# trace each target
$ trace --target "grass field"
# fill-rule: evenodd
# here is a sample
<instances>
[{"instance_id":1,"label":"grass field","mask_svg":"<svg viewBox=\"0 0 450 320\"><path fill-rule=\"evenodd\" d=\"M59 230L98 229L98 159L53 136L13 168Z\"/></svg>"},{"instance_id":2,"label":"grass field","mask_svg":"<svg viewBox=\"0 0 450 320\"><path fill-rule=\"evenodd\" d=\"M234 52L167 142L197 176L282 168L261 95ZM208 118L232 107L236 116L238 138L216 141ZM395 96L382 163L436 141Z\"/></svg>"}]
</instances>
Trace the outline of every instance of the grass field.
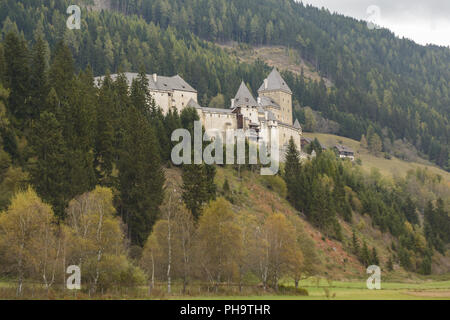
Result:
<instances>
[{"instance_id":1,"label":"grass field","mask_svg":"<svg viewBox=\"0 0 450 320\"><path fill-rule=\"evenodd\" d=\"M313 133L303 133L304 136L312 139L317 138L321 143L323 145L327 147L331 147L339 143L352 148L355 152L355 157L361 159L363 168L369 171L373 168L378 168L382 174L390 176L396 175L399 176L404 176L409 170L418 168L426 168L432 172L441 175L447 183L450 183L450 173L430 164L431 165L413 162L407 162L394 157L391 159L386 159L382 156L377 157L367 152L367 150L360 148L360 142L347 138L329 134Z\"/></svg>"},{"instance_id":2,"label":"grass field","mask_svg":"<svg viewBox=\"0 0 450 320\"><path fill-rule=\"evenodd\" d=\"M427 281L419 283L406 283L382 282L381 286L381 290L371 290L367 289L365 282L334 281L330 283L323 279L318 286L315 281L302 281L301 286L309 291L309 296L264 295L252 296L209 296L187 297L173 297L176 299L208 299L231 300L245 299L252 300L329 300L425 300L431 299L444 300L450 300L450 281Z\"/></svg>"},{"instance_id":3,"label":"grass field","mask_svg":"<svg viewBox=\"0 0 450 320\"><path fill-rule=\"evenodd\" d=\"M301 281L300 286L308 291L309 296L289 295L276 294L272 292L246 295L223 295L205 294L184 296L176 293L179 289L175 283L172 296L165 293L165 285L162 283L157 296L147 297L148 287L140 287L139 294L128 295L126 294L109 293L103 296L95 296L94 299L134 299L177 300L425 300L431 299L436 300L450 300L450 281L424 281L407 283L401 282L381 282L381 290L371 290L367 289L365 281L333 281L329 282L322 278L318 283L317 280L305 280ZM49 298L44 294L24 298L33 299L91 299L85 294L70 292L66 292L65 296L54 292ZM15 284L11 282L0 282L0 299L15 299Z\"/></svg>"}]
</instances>

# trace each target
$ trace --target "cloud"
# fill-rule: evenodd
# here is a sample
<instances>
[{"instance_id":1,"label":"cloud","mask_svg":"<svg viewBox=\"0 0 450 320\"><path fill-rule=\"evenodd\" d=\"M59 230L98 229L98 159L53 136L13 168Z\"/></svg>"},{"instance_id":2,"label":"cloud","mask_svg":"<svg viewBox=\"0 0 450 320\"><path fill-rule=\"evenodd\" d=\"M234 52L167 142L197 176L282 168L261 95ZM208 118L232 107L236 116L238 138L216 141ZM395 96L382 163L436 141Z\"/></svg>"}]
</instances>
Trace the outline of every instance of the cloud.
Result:
<instances>
[{"instance_id":1,"label":"cloud","mask_svg":"<svg viewBox=\"0 0 450 320\"><path fill-rule=\"evenodd\" d=\"M382 26L388 28L401 37L407 37L421 44L433 43L446 46L450 46L450 1L436 0L429 0L425 1L421 0L352 0L303 0L303 4L311 4L315 6L328 8L332 12L336 12L359 19L373 21L376 17L376 22ZM369 13L366 10L371 6L377 6L379 9L379 16L374 16L373 12Z\"/></svg>"}]
</instances>

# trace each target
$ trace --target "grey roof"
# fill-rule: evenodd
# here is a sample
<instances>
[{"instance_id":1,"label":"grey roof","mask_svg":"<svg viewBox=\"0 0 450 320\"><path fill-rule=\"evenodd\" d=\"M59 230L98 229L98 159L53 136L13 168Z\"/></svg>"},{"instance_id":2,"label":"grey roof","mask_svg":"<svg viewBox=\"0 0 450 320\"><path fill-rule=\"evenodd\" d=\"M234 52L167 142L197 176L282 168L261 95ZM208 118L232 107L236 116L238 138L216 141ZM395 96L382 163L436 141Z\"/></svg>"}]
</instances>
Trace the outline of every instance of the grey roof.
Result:
<instances>
[{"instance_id":1,"label":"grey roof","mask_svg":"<svg viewBox=\"0 0 450 320\"><path fill-rule=\"evenodd\" d=\"M198 108L202 108L196 101L191 98L187 104L186 106L189 107Z\"/></svg>"},{"instance_id":2,"label":"grey roof","mask_svg":"<svg viewBox=\"0 0 450 320\"><path fill-rule=\"evenodd\" d=\"M280 106L272 99L269 97L261 96L259 97L260 101L259 105L263 107L267 107L272 106L278 109L280 109Z\"/></svg>"},{"instance_id":3,"label":"grey roof","mask_svg":"<svg viewBox=\"0 0 450 320\"><path fill-rule=\"evenodd\" d=\"M354 152L351 148L341 145L335 145L335 148L340 152L354 153Z\"/></svg>"},{"instance_id":4,"label":"grey roof","mask_svg":"<svg viewBox=\"0 0 450 320\"><path fill-rule=\"evenodd\" d=\"M301 129L301 126L297 118L294 123L294 128Z\"/></svg>"},{"instance_id":5,"label":"grey roof","mask_svg":"<svg viewBox=\"0 0 450 320\"><path fill-rule=\"evenodd\" d=\"M267 89L265 86L265 82L263 82L263 83L259 89L258 92L277 90L281 90L286 92L292 95L292 91L283 79L280 74L277 70L278 69L274 68L267 78Z\"/></svg>"},{"instance_id":6,"label":"grey roof","mask_svg":"<svg viewBox=\"0 0 450 320\"><path fill-rule=\"evenodd\" d=\"M172 91L174 90L192 92L198 92L194 88L190 86L187 82L178 75L170 77L163 76L157 75L156 78L156 83L154 80L153 75L147 74L147 78L149 82L149 89L153 90L164 91ZM138 76L138 73L124 73L127 79L128 84L131 85L132 81ZM112 74L111 77L114 81L117 77L117 74ZM94 79L103 81L103 76Z\"/></svg>"},{"instance_id":7,"label":"grey roof","mask_svg":"<svg viewBox=\"0 0 450 320\"><path fill-rule=\"evenodd\" d=\"M242 80L242 82L234 99L235 99L235 106L256 106L258 105L256 101L248 88L244 82Z\"/></svg>"}]
</instances>

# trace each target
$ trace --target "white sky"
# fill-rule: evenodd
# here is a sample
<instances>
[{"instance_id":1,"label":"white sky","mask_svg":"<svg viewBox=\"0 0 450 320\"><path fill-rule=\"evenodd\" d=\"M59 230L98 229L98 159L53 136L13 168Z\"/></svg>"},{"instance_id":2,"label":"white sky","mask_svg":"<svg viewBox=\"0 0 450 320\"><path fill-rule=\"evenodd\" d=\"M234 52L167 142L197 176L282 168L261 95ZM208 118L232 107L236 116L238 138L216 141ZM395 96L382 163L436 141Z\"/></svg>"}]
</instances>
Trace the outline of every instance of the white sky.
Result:
<instances>
[{"instance_id":1,"label":"white sky","mask_svg":"<svg viewBox=\"0 0 450 320\"><path fill-rule=\"evenodd\" d=\"M330 12L336 12L359 19L372 21L381 26L389 29L394 32L397 36L411 39L422 45L431 44L446 46L450 46L450 0L296 0L305 4L310 4L320 8L324 7L330 10ZM379 14L370 10L371 6L375 6L379 8Z\"/></svg>"}]
</instances>

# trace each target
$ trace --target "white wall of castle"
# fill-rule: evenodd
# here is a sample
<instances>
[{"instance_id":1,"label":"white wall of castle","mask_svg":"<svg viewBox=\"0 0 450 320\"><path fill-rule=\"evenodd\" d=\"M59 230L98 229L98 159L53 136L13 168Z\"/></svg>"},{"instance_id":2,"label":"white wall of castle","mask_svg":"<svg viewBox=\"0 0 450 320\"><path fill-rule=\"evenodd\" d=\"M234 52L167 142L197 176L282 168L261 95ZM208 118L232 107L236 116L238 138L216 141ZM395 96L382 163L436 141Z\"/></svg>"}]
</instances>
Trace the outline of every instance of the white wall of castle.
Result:
<instances>
[{"instance_id":1,"label":"white wall of castle","mask_svg":"<svg viewBox=\"0 0 450 320\"><path fill-rule=\"evenodd\" d=\"M280 125L279 123L278 127L279 131L278 130L280 148L284 148L288 145L291 138L292 137L299 151L301 150L301 130L295 128L290 126Z\"/></svg>"},{"instance_id":2,"label":"white wall of castle","mask_svg":"<svg viewBox=\"0 0 450 320\"><path fill-rule=\"evenodd\" d=\"M256 107L242 107L241 110L241 114L248 119L250 123L259 123L258 116L258 111Z\"/></svg>"},{"instance_id":3,"label":"white wall of castle","mask_svg":"<svg viewBox=\"0 0 450 320\"><path fill-rule=\"evenodd\" d=\"M179 113L183 110L191 99L197 102L197 93L193 92L173 90L174 91L162 91L150 90L150 94L155 101L156 105L162 109L164 114L168 114L167 113L171 107L175 107Z\"/></svg>"},{"instance_id":4,"label":"white wall of castle","mask_svg":"<svg viewBox=\"0 0 450 320\"><path fill-rule=\"evenodd\" d=\"M173 93L174 105L177 109L179 113L187 106L188 102L192 99L196 102L198 102L197 97L197 93L195 92L182 91L174 90Z\"/></svg>"},{"instance_id":5,"label":"white wall of castle","mask_svg":"<svg viewBox=\"0 0 450 320\"><path fill-rule=\"evenodd\" d=\"M200 119L206 131L213 130L218 130L225 134L226 130L231 129L237 129L237 121L236 114L224 114L220 113L203 111L202 109L197 109Z\"/></svg>"}]
</instances>

